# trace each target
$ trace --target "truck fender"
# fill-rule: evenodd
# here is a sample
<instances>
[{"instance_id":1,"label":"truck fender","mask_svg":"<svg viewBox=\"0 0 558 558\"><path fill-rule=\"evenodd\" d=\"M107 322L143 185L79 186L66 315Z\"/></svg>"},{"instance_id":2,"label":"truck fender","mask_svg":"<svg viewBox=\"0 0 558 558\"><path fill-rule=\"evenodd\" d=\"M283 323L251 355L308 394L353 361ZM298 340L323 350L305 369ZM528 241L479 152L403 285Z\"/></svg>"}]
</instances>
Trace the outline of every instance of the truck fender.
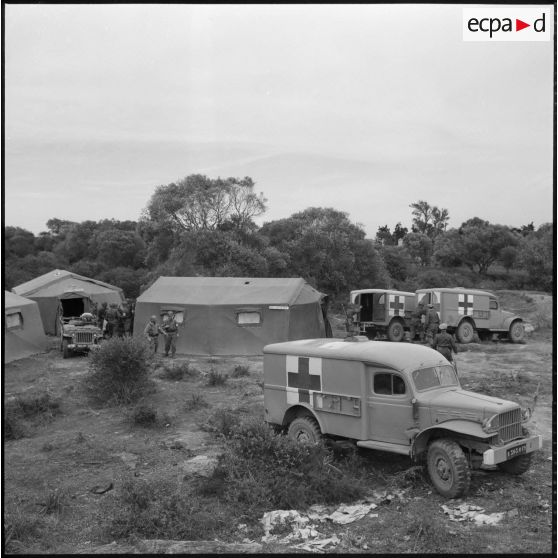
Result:
<instances>
[{"instance_id":1,"label":"truck fender","mask_svg":"<svg viewBox=\"0 0 558 558\"><path fill-rule=\"evenodd\" d=\"M459 320L455 326L455 329L457 329L461 323L466 322L470 322L473 327L476 331L476 324L473 318L469 316L464 316Z\"/></svg>"},{"instance_id":2,"label":"truck fender","mask_svg":"<svg viewBox=\"0 0 558 558\"><path fill-rule=\"evenodd\" d=\"M285 427L289 425L294 419L300 416L308 415L312 417L318 424L322 433L324 432L323 424L321 420L314 411L310 405L304 403L300 403L289 408L286 412L283 418L282 426Z\"/></svg>"},{"instance_id":3,"label":"truck fender","mask_svg":"<svg viewBox=\"0 0 558 558\"><path fill-rule=\"evenodd\" d=\"M503 326L502 324L503 329L509 330L511 326L512 323L518 321L522 323L523 323L523 321L520 317L516 316L506 318L503 322Z\"/></svg>"},{"instance_id":4,"label":"truck fender","mask_svg":"<svg viewBox=\"0 0 558 558\"><path fill-rule=\"evenodd\" d=\"M483 439L484 440L490 438L497 433L486 433L482 428L481 424L472 421L455 419L456 420L450 420L428 428L419 433L414 439L412 443L411 454L416 457L425 451L431 438L452 437L453 435L466 436Z\"/></svg>"}]
</instances>

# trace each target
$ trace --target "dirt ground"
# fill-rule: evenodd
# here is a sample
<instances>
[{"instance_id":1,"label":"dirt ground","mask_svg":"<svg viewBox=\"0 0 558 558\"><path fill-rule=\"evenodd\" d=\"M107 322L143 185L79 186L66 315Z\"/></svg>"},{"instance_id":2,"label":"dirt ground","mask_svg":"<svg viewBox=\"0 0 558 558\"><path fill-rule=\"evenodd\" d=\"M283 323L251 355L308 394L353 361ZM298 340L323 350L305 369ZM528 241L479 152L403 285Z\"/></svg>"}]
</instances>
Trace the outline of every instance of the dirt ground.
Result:
<instances>
[{"instance_id":1,"label":"dirt ground","mask_svg":"<svg viewBox=\"0 0 558 558\"><path fill-rule=\"evenodd\" d=\"M88 370L88 357L77 356L64 360L57 350L14 362L4 366L4 400L27 393L46 392L62 401L62 414L47 422L31 425L27 437L4 441L4 515L30 525L33 535L13 538L7 550L12 553L89 553L110 542L98 530L102 500L129 476L151 479L170 469L183 475L192 456L217 456L221 449L217 440L201 427L217 408L234 409L241 413L263 417L263 381L262 358L194 358L178 355L176 362L186 361L203 372L214 370L229 374L238 363L250 367L248 377L230 378L223 386L207 387L199 377L175 381L163 380L153 373L157 388L151 401L168 416L168 424L156 429L141 428L131 423L124 409L91 406L81 385ZM407 474L413 464L405 457L369 451L372 466L380 473L375 489L391 491L399 496L385 499L375 518L367 517L349 525L328 528L342 541L332 552L371 553L432 552L433 547L444 553L549 553L552 548L552 487L554 475L552 459L553 378L552 355L552 329L538 326L523 345L491 341L461 346L456 361L463 388L516 401L523 406L532 407L537 394L530 430L543 436L543 450L536 455L531 469L522 477L511 477L496 471L474 471L470 493L462 502L483 507L488 513L516 510L503 524L493 526L451 522L440 507L448 503L423 479L418 481ZM525 294L509 298L542 324L551 297ZM40 515L45 500L54 490L65 496L60 513ZM186 402L201 393L209 406L189 411ZM263 545L262 552L292 552L287 546ZM127 552L130 548L116 543L109 552Z\"/></svg>"}]
</instances>

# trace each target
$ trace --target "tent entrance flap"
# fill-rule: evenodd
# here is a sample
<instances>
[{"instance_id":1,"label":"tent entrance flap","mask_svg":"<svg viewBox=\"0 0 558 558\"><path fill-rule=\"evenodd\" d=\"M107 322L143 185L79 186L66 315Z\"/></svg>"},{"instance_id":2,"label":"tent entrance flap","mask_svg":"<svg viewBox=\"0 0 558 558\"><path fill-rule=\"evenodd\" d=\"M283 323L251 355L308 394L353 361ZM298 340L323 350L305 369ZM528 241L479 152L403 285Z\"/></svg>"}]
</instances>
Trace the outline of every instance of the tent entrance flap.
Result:
<instances>
[{"instance_id":1,"label":"tent entrance flap","mask_svg":"<svg viewBox=\"0 0 558 558\"><path fill-rule=\"evenodd\" d=\"M61 317L77 317L82 315L85 311L85 306L83 298L72 298L68 299L60 299L61 311Z\"/></svg>"}]
</instances>

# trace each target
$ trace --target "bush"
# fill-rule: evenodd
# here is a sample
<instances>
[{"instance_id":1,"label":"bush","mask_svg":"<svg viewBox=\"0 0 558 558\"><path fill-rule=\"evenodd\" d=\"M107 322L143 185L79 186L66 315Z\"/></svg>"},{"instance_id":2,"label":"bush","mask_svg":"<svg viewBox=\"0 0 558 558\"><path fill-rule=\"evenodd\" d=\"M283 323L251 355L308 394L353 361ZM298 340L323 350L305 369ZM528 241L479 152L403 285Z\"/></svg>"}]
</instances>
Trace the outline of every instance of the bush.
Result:
<instances>
[{"instance_id":1,"label":"bush","mask_svg":"<svg viewBox=\"0 0 558 558\"><path fill-rule=\"evenodd\" d=\"M234 429L239 425L241 420L237 412L230 409L217 409L208 419L206 423L201 425L202 429L213 433L219 435L227 437L231 435Z\"/></svg>"},{"instance_id":2,"label":"bush","mask_svg":"<svg viewBox=\"0 0 558 558\"><path fill-rule=\"evenodd\" d=\"M233 370L232 369L231 376L232 378L245 377L250 375L250 371L248 366L244 365L236 365Z\"/></svg>"},{"instance_id":3,"label":"bush","mask_svg":"<svg viewBox=\"0 0 558 558\"><path fill-rule=\"evenodd\" d=\"M228 381L228 375L224 375L212 368L206 375L206 385L211 387L223 385Z\"/></svg>"},{"instance_id":4,"label":"bush","mask_svg":"<svg viewBox=\"0 0 558 558\"><path fill-rule=\"evenodd\" d=\"M151 403L138 403L130 414L131 421L136 425L144 427L162 427L170 425L171 420L167 414L158 412Z\"/></svg>"},{"instance_id":5,"label":"bush","mask_svg":"<svg viewBox=\"0 0 558 558\"><path fill-rule=\"evenodd\" d=\"M41 525L41 521L37 515L25 512L22 508L18 506L12 506L5 510L4 519L4 541L6 553L22 553L22 546L38 535Z\"/></svg>"},{"instance_id":6,"label":"bush","mask_svg":"<svg viewBox=\"0 0 558 558\"><path fill-rule=\"evenodd\" d=\"M89 373L86 379L86 385L91 397L99 402L107 404L130 404L136 402L147 393L153 386L148 376L152 355L148 342L144 338L128 337L120 338L116 337L103 342L97 351L90 355L90 366Z\"/></svg>"},{"instance_id":7,"label":"bush","mask_svg":"<svg viewBox=\"0 0 558 558\"><path fill-rule=\"evenodd\" d=\"M204 407L208 407L210 405L202 394L198 392L191 393L191 398L185 403L184 407L186 411L189 411Z\"/></svg>"},{"instance_id":8,"label":"bush","mask_svg":"<svg viewBox=\"0 0 558 558\"><path fill-rule=\"evenodd\" d=\"M197 377L200 373L198 369L190 366L189 362L174 362L173 364L165 363L162 368L162 370L159 374L159 378L172 381L179 381L187 377Z\"/></svg>"},{"instance_id":9,"label":"bush","mask_svg":"<svg viewBox=\"0 0 558 558\"><path fill-rule=\"evenodd\" d=\"M60 402L51 398L50 394L46 392L39 392L22 395L14 398L6 403L4 413L4 432L7 439L12 440L19 439L28 435L29 431L27 421L35 422L39 422L49 421L61 413Z\"/></svg>"},{"instance_id":10,"label":"bush","mask_svg":"<svg viewBox=\"0 0 558 558\"><path fill-rule=\"evenodd\" d=\"M272 428L260 420L251 419L245 422L231 426L228 432L225 451L219 458L219 463L208 483L215 483L215 478L222 479L224 501L242 507L252 514L257 515L266 510L275 509L303 509L313 504L336 504L360 497L365 493L365 482L342 463L334 467L332 453L324 444L299 444L289 438L274 432Z\"/></svg>"},{"instance_id":11,"label":"bush","mask_svg":"<svg viewBox=\"0 0 558 558\"><path fill-rule=\"evenodd\" d=\"M112 500L108 500L105 504L106 529L111 537L122 538L133 536L144 538L183 540L211 540L235 528L229 517L236 511L224 508L217 500L208 501L195 496L189 489L188 485L176 480L146 480L134 479L124 482L120 491Z\"/></svg>"}]
</instances>

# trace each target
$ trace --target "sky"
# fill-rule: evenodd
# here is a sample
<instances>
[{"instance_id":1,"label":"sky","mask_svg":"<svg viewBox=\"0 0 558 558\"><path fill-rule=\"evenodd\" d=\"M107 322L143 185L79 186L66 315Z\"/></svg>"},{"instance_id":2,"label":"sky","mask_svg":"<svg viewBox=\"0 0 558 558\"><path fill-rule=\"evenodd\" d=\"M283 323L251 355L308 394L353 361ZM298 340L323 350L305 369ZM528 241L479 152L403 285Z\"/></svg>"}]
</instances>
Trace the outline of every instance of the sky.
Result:
<instances>
[{"instance_id":1,"label":"sky","mask_svg":"<svg viewBox=\"0 0 558 558\"><path fill-rule=\"evenodd\" d=\"M411 225L411 203L421 200L449 210L451 228L473 217L515 227L532 222L537 226L553 220L553 42L468 42L463 40L463 6L422 4L294 5L77 5L6 5L5 10L4 223L39 233L53 217L75 221L109 219L138 220L156 187L199 172L212 178L250 176L267 199L268 209L258 223L283 218L312 206L331 207L344 211L373 238L379 226Z\"/></svg>"}]
</instances>

